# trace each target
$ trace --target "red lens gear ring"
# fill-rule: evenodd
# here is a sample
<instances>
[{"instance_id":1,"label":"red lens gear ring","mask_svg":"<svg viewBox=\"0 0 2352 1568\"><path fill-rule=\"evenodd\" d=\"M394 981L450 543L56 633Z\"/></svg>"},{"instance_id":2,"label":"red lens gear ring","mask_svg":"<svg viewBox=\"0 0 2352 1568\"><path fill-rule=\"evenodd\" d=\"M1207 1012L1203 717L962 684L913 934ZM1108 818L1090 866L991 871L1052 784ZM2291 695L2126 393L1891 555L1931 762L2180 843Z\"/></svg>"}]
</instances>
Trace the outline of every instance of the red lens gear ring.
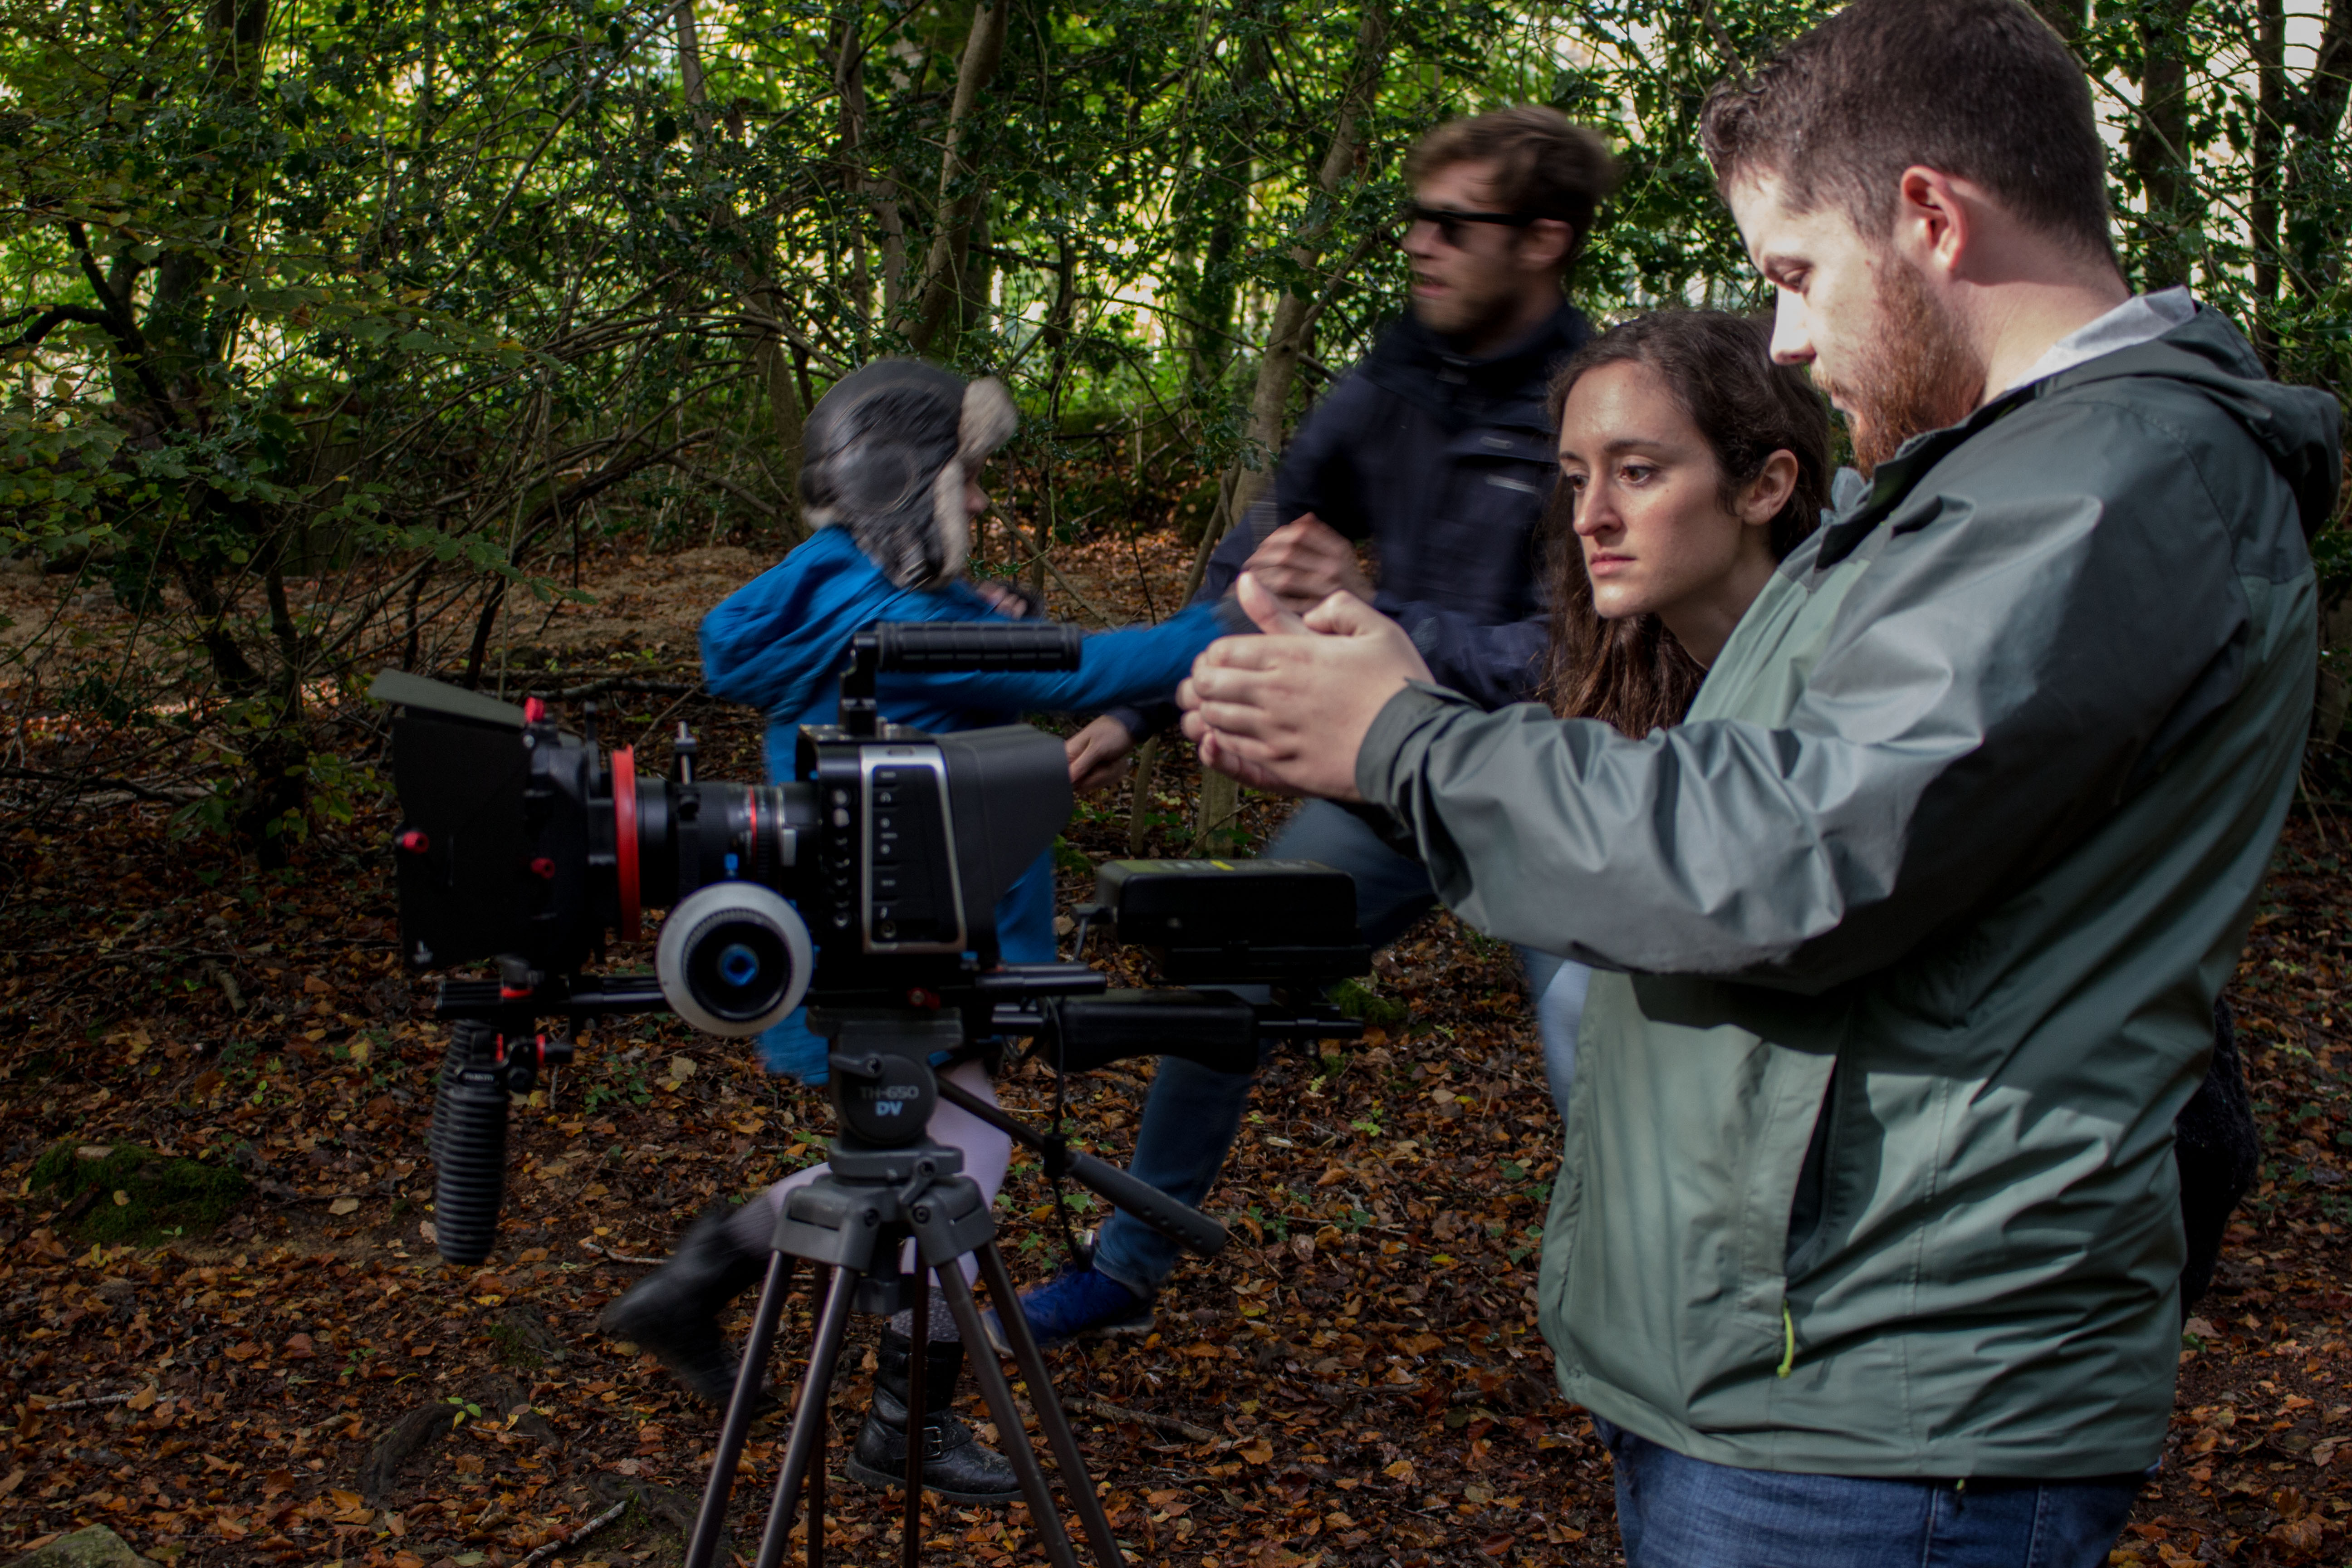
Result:
<instances>
[{"instance_id":1,"label":"red lens gear ring","mask_svg":"<svg viewBox=\"0 0 2352 1568\"><path fill-rule=\"evenodd\" d=\"M619 907L619 935L625 942L642 941L640 911L640 873L637 826L637 802L633 746L615 749L612 756L612 770L616 872Z\"/></svg>"}]
</instances>

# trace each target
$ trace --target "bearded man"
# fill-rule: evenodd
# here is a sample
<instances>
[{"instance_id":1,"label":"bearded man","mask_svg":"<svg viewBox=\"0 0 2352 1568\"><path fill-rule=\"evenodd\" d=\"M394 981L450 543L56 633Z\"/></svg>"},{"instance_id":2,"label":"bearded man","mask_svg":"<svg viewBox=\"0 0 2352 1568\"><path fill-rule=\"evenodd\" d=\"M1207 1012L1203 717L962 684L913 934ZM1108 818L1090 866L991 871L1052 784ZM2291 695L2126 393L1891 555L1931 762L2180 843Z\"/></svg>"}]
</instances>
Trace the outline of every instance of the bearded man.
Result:
<instances>
[{"instance_id":1,"label":"bearded man","mask_svg":"<svg viewBox=\"0 0 2352 1568\"><path fill-rule=\"evenodd\" d=\"M2086 80L2056 36L2013 0L1857 0L1707 106L1706 144L1752 258L1779 296L1774 356L1811 367L1849 418L1863 474L1738 623L1682 727L1635 740L1528 706L1486 712L1433 681L1406 635L1347 595L1297 619L1245 581L1243 598L1269 636L1213 644L1180 696L1205 760L1255 784L1349 800L1419 851L1447 903L1484 931L1595 963L1560 1172L1545 1232L1540 1313L1565 1394L1591 1410L1615 1457L1621 1530L1633 1566L2102 1563L2166 1437L2178 1352L2182 1233L2170 1130L2207 1065L2215 997L2232 971L2299 767L2315 668L2315 579L2305 541L2336 504L2341 416L2326 395L2270 384L2241 335L2182 290L2131 297L2110 250L2102 151Z\"/></svg>"}]
</instances>

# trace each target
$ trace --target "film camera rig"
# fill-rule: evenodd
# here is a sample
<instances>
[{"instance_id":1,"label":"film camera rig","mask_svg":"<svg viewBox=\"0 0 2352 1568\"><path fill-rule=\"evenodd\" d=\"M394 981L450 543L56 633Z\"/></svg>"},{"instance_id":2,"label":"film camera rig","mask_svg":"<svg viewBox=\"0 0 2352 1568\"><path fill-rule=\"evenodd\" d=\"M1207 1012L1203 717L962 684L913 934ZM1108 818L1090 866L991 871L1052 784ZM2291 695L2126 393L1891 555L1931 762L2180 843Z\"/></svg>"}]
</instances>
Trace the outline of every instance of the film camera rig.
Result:
<instances>
[{"instance_id":1,"label":"film camera rig","mask_svg":"<svg viewBox=\"0 0 2352 1568\"><path fill-rule=\"evenodd\" d=\"M776 1568L805 1489L812 1565L822 1553L824 1405L850 1316L919 1304L935 1277L968 1346L987 1342L961 1260L974 1258L1097 1563L1123 1562L1023 1317L979 1187L924 1130L942 1098L1045 1154L1049 1175L1071 1177L1203 1257L1224 1246L1224 1229L1208 1216L939 1079L934 1063L976 1054L1010 1036L1064 1075L1141 1055L1173 1055L1241 1072L1277 1042L1354 1037L1361 1028L1323 1001L1326 986L1370 968L1347 876L1303 860L1118 861L1102 867L1085 919L1146 950L1167 989L1109 992L1100 973L1080 963L1001 963L993 905L1053 840L1071 805L1062 742L1024 724L936 735L886 723L876 707L877 677L898 671L1075 668L1084 641L1076 628L1049 624L880 624L856 636L841 679L838 723L802 729L793 781L754 786L698 778L692 734L680 724L671 779L638 773L632 749L601 752L592 703L578 736L562 731L538 698L520 708L393 670L378 676L372 695L394 706L394 771L404 821L394 836L404 954L419 971L493 962L497 979L445 979L436 1012L455 1026L433 1113L436 1244L447 1261L468 1266L488 1256L502 1200L509 1098L572 1058L578 1032L604 1016L668 1012L721 1037L755 1035L801 1008L829 1047L830 1097L840 1122L826 1176L793 1193L779 1217L770 1265L686 1563L711 1563L793 1269L803 1261L830 1270L758 1563ZM1000 1365L978 1353L972 1366L1055 1568L1076 1562ZM654 974L591 974L609 932L641 939L646 910L664 908ZM920 1445L909 1445L905 1563L919 1551ZM910 1431L920 1426L927 1310L914 1310Z\"/></svg>"}]
</instances>

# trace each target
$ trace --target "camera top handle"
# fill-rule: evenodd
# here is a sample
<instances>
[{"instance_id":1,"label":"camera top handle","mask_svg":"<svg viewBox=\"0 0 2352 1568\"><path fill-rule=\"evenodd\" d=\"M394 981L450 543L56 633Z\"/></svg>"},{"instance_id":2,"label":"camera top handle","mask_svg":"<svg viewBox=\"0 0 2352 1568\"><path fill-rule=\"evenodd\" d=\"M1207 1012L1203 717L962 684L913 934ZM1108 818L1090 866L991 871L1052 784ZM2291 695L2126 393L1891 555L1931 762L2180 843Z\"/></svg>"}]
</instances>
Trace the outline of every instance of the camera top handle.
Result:
<instances>
[{"instance_id":1,"label":"camera top handle","mask_svg":"<svg viewBox=\"0 0 2352 1568\"><path fill-rule=\"evenodd\" d=\"M880 623L853 636L849 660L840 671L839 723L852 736L865 738L877 735L880 722L875 697L876 675L887 672L1060 671L1079 668L1085 635L1076 626L1048 622L940 622Z\"/></svg>"}]
</instances>

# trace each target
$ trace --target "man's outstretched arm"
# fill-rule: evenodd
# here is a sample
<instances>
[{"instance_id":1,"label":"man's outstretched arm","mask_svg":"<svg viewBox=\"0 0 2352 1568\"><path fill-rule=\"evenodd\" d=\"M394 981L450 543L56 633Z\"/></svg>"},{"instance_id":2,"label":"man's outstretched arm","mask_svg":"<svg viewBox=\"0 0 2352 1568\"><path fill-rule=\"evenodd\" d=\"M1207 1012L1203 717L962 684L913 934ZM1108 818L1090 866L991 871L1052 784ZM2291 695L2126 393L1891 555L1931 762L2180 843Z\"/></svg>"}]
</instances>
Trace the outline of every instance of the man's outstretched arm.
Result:
<instances>
[{"instance_id":1,"label":"man's outstretched arm","mask_svg":"<svg viewBox=\"0 0 2352 1568\"><path fill-rule=\"evenodd\" d=\"M2177 743L2237 695L2249 613L2219 520L2156 502L2189 489L2176 466L2141 461L2117 483L2132 505L2082 492L1975 507L1966 522L1909 531L1858 579L1792 710L1774 723L1714 718L1633 740L1593 720L1560 721L1528 704L1485 713L1423 679L1403 633L1360 604L1335 597L1293 625L1252 595L1243 605L1270 636L1207 649L1179 696L1206 762L1260 787L1371 803L1416 841L1448 906L1487 933L1616 968L1737 975L1811 990L1893 962L1943 920L2016 884L2098 825Z\"/></svg>"}]
</instances>

